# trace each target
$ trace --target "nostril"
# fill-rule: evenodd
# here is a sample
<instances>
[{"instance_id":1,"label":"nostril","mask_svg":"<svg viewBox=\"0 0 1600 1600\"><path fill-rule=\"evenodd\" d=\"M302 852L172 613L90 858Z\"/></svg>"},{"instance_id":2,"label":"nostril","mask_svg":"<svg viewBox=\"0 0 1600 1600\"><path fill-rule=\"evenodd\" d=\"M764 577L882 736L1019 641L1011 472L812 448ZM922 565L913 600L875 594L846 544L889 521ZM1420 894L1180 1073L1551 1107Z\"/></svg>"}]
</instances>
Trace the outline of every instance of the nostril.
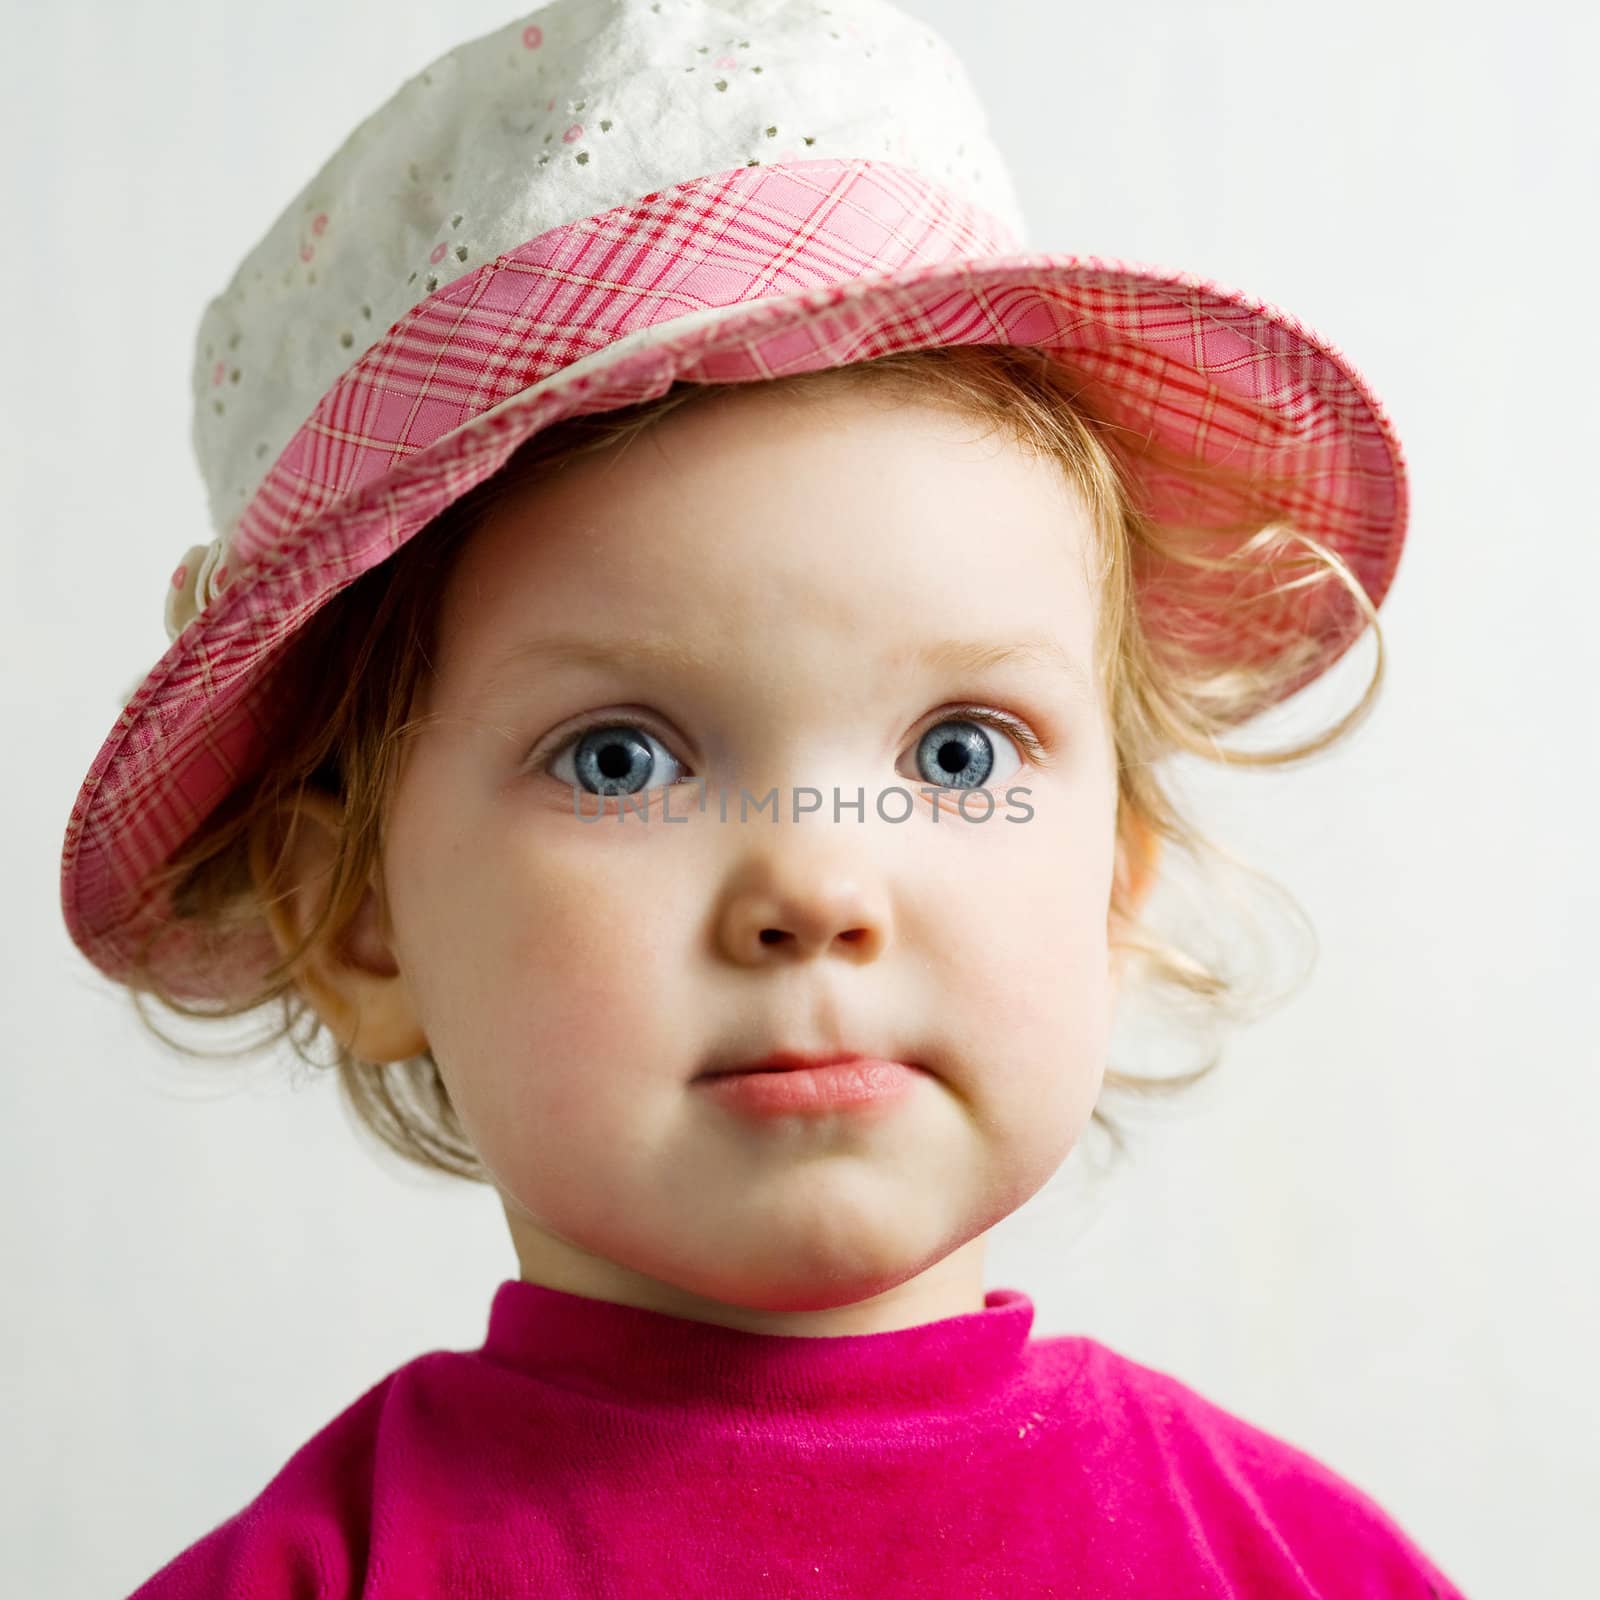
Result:
<instances>
[{"instance_id":1,"label":"nostril","mask_svg":"<svg viewBox=\"0 0 1600 1600\"><path fill-rule=\"evenodd\" d=\"M765 944L770 944L778 942L784 937L782 930L768 928L761 930L760 939Z\"/></svg>"}]
</instances>

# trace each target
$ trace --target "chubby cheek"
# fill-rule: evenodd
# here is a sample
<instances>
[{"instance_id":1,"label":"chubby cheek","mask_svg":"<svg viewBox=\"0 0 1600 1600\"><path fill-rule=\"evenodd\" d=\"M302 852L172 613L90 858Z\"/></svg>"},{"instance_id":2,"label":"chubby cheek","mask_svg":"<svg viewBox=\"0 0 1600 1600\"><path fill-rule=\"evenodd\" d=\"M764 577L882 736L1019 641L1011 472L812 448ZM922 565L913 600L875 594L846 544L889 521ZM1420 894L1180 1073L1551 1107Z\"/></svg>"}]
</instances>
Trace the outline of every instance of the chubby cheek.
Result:
<instances>
[{"instance_id":1,"label":"chubby cheek","mask_svg":"<svg viewBox=\"0 0 1600 1600\"><path fill-rule=\"evenodd\" d=\"M947 998L941 1029L957 1057L976 1072L975 1108L994 1138L1022 1165L1061 1160L1088 1122L1101 1088L1110 1033L1110 994L1105 900L1110 870L1100 851L1069 839L1046 843L993 878L976 911L965 918L962 939L947 947L954 958L940 986Z\"/></svg>"},{"instance_id":2,"label":"chubby cheek","mask_svg":"<svg viewBox=\"0 0 1600 1600\"><path fill-rule=\"evenodd\" d=\"M442 1002L429 1033L448 1088L472 1140L491 1169L511 1180L514 1168L547 1166L552 1136L576 1149L593 1137L615 1138L624 1107L645 1105L697 1071L704 1041L681 1016L683 983L669 979L674 952L657 920L659 902L634 874L555 870L547 860L543 869L501 873L477 895L478 913L464 937L435 944L435 970L450 973L446 985L432 985Z\"/></svg>"}]
</instances>

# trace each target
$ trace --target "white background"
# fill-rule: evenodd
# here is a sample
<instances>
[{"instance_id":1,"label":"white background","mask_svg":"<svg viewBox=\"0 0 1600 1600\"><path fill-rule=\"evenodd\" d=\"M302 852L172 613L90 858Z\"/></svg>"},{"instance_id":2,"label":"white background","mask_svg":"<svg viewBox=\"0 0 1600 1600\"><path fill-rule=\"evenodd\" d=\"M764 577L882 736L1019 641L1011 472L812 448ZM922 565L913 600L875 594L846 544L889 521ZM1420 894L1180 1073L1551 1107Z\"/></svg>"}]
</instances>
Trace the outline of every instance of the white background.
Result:
<instances>
[{"instance_id":1,"label":"white background","mask_svg":"<svg viewBox=\"0 0 1600 1600\"><path fill-rule=\"evenodd\" d=\"M1588 90L1600 36L1591 7L1352 1L1336 7L1123 0L1113 6L907 0L965 55L1017 179L1033 246L1183 266L1281 304L1347 351L1397 420L1413 474L1412 532L1384 615L1392 673L1375 717L1350 743L1292 773L1197 772L1187 785L1215 835L1290 889L1316 924L1322 955L1300 995L1236 1041L1214 1085L1150 1132L1091 1202L1041 1196L995 1233L988 1280L1032 1293L1038 1333L1087 1332L1315 1454L1377 1498L1471 1597L1567 1596L1593 1580L1593 1514L1600 1501L1595 1043L1596 527L1588 469L1596 460L1596 123ZM256 1494L292 1451L388 1370L426 1349L478 1343L494 1285L516 1269L493 1196L381 1162L347 1128L329 1082L290 1094L273 1064L244 1070L256 1087L199 1096L65 935L56 872L68 810L129 686L164 651L163 586L183 549L211 537L188 437L191 344L203 304L350 127L438 54L517 15L487 0L29 5L9 0L1 98L7 335L3 395L4 989L7 1059L0 1081L5 1377L0 1526L11 1593L120 1595ZM1301 733L1351 704L1372 666L1369 639L1294 708Z\"/></svg>"}]
</instances>

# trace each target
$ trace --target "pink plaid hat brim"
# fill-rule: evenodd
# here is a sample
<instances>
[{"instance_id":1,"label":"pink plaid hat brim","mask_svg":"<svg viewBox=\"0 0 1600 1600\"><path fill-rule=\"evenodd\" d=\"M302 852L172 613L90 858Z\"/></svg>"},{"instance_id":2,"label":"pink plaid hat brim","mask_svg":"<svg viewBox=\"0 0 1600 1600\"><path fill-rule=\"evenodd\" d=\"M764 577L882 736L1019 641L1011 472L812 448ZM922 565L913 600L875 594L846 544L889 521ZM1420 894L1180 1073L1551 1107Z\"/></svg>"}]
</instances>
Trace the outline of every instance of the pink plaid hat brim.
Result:
<instances>
[{"instance_id":1,"label":"pink plaid hat brim","mask_svg":"<svg viewBox=\"0 0 1600 1600\"><path fill-rule=\"evenodd\" d=\"M1022 344L1055 353L1095 386L1112 419L1199 461L1291 478L1280 513L1342 555L1376 606L1391 585L1405 534L1408 484L1400 443L1378 400L1339 351L1280 309L1194 275L1094 256L997 252L1006 237L994 220L917 174L883 163L849 160L745 168L692 181L548 232L423 300L341 376L283 451L236 523L212 601L182 630L119 715L82 784L65 835L61 867L62 911L75 944L106 976L122 979L139 940L159 927L154 959L173 991L209 999L262 972L278 953L264 927L225 972L201 968L194 946L149 879L236 785L257 773L271 722L258 696L266 668L302 623L338 591L393 553L538 431L574 414L618 408L660 395L676 380L729 384L854 363L899 350L970 343ZM1330 667L1358 638L1365 621L1343 590L1296 620L1322 650L1288 695ZM1193 523L1195 508L1182 483L1151 482L1157 515L1163 493Z\"/></svg>"}]
</instances>

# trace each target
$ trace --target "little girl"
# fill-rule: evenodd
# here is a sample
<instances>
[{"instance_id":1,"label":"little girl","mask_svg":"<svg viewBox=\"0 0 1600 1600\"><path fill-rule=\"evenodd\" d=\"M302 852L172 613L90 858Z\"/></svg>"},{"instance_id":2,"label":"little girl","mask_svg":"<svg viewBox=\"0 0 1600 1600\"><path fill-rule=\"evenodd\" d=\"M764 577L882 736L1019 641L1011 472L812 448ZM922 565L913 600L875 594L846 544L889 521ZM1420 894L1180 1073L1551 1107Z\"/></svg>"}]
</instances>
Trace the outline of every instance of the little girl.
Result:
<instances>
[{"instance_id":1,"label":"little girl","mask_svg":"<svg viewBox=\"0 0 1600 1600\"><path fill-rule=\"evenodd\" d=\"M560 0L435 62L362 123L251 251L199 329L195 429L217 538L183 556L166 595L170 647L130 698L85 781L64 840L63 912L78 947L114 981L192 1018L270 1012L324 1031L348 1102L377 1137L412 1160L495 1186L521 1269L494 1292L481 1349L425 1353L385 1376L299 1449L252 1501L181 1552L138 1590L139 1597L734 1596L1455 1596L1459 1593L1378 1504L1313 1458L1086 1336L1031 1338L1031 1299L983 1284L985 1235L1050 1181L1100 1108L1112 1023L1130 955L1141 979L1216 1001L1227 983L1139 922L1164 844L1195 839L1161 784L1162 759L1182 751L1238 760L1218 739L1316 678L1376 622L1406 526L1403 457L1378 402L1343 357L1280 310L1185 274L1023 249L1014 195L960 64L929 29L880 0Z\"/></svg>"}]
</instances>

